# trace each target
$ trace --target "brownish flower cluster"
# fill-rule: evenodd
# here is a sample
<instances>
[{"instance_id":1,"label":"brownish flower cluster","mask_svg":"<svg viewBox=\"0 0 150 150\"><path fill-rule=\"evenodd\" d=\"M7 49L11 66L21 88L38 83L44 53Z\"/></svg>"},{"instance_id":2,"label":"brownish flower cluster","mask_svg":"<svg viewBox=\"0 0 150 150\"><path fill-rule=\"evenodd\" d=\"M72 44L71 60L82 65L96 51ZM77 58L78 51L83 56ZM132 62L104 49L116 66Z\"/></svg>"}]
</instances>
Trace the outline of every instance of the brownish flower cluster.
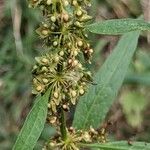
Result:
<instances>
[{"instance_id":1,"label":"brownish flower cluster","mask_svg":"<svg viewBox=\"0 0 150 150\"><path fill-rule=\"evenodd\" d=\"M42 11L43 17L43 21L38 29L36 30L43 42L48 52L44 55L36 58L36 64L33 68L33 93L36 94L45 93L47 89L51 88L52 92L48 105L49 109L49 116L51 116L50 122L54 124L57 122L58 111L61 107L65 110L69 110L70 105L75 105L79 97L84 94L87 89L88 82L92 82L91 73L84 68L83 63L85 61L80 61L83 56L87 62L90 62L90 59L93 52L88 41L84 26L91 18L87 13L85 8L90 5L89 0L29 0L29 6L34 8L38 7Z\"/></svg>"}]
</instances>

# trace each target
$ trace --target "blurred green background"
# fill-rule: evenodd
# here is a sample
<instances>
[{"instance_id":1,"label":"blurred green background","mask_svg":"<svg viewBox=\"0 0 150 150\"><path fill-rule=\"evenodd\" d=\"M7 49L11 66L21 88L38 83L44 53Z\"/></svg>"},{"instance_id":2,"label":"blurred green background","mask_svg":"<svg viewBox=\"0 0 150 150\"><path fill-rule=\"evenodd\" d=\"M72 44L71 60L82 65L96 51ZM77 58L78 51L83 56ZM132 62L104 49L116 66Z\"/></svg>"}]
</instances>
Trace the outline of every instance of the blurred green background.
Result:
<instances>
[{"instance_id":1,"label":"blurred green background","mask_svg":"<svg viewBox=\"0 0 150 150\"><path fill-rule=\"evenodd\" d=\"M10 150L20 129L22 126L26 116L34 103L34 99L31 93L31 70L34 63L34 57L43 53L44 49L41 44L40 40L36 34L35 30L42 19L38 10L29 9L26 0L0 0L0 150ZM119 94L115 103L112 107L106 119L114 122L108 131L113 139L138 140L144 140L150 143L150 91L150 44L149 35L146 33L142 33L137 50L129 69L125 79L124 84ZM116 18L136 18L143 14L147 21L150 20L150 0L94 0L92 2L92 6L89 11L96 21L99 21ZM118 36L100 36L90 35L90 40L95 50L95 51L90 69L94 72L101 66L106 58L113 49L119 38ZM43 141L47 139L49 136L55 132L47 124L35 149L41 149Z\"/></svg>"}]
</instances>

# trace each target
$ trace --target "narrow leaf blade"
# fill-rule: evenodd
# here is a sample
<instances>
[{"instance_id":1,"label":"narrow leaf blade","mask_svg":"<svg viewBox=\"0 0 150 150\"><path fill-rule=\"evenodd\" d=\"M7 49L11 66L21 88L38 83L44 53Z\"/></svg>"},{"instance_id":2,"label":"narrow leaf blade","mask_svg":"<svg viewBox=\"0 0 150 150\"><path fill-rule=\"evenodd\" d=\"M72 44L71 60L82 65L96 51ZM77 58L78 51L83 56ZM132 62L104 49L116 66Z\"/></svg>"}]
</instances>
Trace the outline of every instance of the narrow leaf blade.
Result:
<instances>
[{"instance_id":1,"label":"narrow leaf blade","mask_svg":"<svg viewBox=\"0 0 150 150\"><path fill-rule=\"evenodd\" d=\"M19 134L15 144L13 148L13 150L32 150L34 147L44 127L45 122L47 114L47 105L49 97L50 92L49 90L42 96L38 96L36 100L36 102L28 115L22 128Z\"/></svg>"},{"instance_id":2,"label":"narrow leaf blade","mask_svg":"<svg viewBox=\"0 0 150 150\"><path fill-rule=\"evenodd\" d=\"M150 148L150 143L142 142L131 142L130 144L126 141L118 141L116 142L112 142L104 144L99 144L101 143L95 144L85 144L85 147L96 148L96 150L149 150Z\"/></svg>"},{"instance_id":3,"label":"narrow leaf blade","mask_svg":"<svg viewBox=\"0 0 150 150\"><path fill-rule=\"evenodd\" d=\"M139 35L140 34L137 30L137 32L133 32L125 34L121 39L116 47L112 53L107 59L102 67L97 73L95 79L95 83L96 81L97 85L91 86L86 94L82 97L81 98L77 106L74 118L73 125L75 128L82 129L86 129L90 127L91 125L95 128L99 127L104 119L106 114L111 106L118 92L119 88L120 88L125 77L126 73L127 70L132 57L136 49Z\"/></svg>"},{"instance_id":4,"label":"narrow leaf blade","mask_svg":"<svg viewBox=\"0 0 150 150\"><path fill-rule=\"evenodd\" d=\"M150 30L150 23L148 23L142 20L138 19L133 19L127 18L129 19L117 19L107 20L102 22L94 23L90 25L86 26L87 30L88 30L93 33L99 34L116 35L122 34L133 31L143 31Z\"/></svg>"}]
</instances>

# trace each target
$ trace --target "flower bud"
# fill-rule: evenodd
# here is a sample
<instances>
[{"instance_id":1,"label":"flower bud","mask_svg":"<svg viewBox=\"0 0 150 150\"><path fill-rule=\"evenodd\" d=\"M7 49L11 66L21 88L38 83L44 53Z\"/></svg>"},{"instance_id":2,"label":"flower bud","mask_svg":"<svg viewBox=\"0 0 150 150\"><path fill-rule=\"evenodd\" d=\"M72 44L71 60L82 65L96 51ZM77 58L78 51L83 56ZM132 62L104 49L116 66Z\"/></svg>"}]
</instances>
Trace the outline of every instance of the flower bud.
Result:
<instances>
[{"instance_id":1,"label":"flower bud","mask_svg":"<svg viewBox=\"0 0 150 150\"><path fill-rule=\"evenodd\" d=\"M53 124L55 124L57 119L56 117L51 117L50 119L50 123Z\"/></svg>"},{"instance_id":2,"label":"flower bud","mask_svg":"<svg viewBox=\"0 0 150 150\"><path fill-rule=\"evenodd\" d=\"M78 63L78 67L81 68L82 68L82 64L80 63Z\"/></svg>"},{"instance_id":3,"label":"flower bud","mask_svg":"<svg viewBox=\"0 0 150 150\"><path fill-rule=\"evenodd\" d=\"M79 92L82 96L85 92L83 88L82 87L79 91Z\"/></svg>"},{"instance_id":4,"label":"flower bud","mask_svg":"<svg viewBox=\"0 0 150 150\"><path fill-rule=\"evenodd\" d=\"M50 142L49 145L51 147L55 147L56 145L56 143L54 142Z\"/></svg>"},{"instance_id":5,"label":"flower bud","mask_svg":"<svg viewBox=\"0 0 150 150\"><path fill-rule=\"evenodd\" d=\"M77 16L81 16L82 15L82 11L80 10L79 9L76 13Z\"/></svg>"},{"instance_id":6,"label":"flower bud","mask_svg":"<svg viewBox=\"0 0 150 150\"><path fill-rule=\"evenodd\" d=\"M45 72L49 71L48 70L47 67L43 66L41 70Z\"/></svg>"},{"instance_id":7,"label":"flower bud","mask_svg":"<svg viewBox=\"0 0 150 150\"><path fill-rule=\"evenodd\" d=\"M63 14L63 20L66 22L68 22L69 18L69 16L66 12L66 14Z\"/></svg>"},{"instance_id":8,"label":"flower bud","mask_svg":"<svg viewBox=\"0 0 150 150\"><path fill-rule=\"evenodd\" d=\"M68 44L67 42L68 47L72 47L70 46L72 45L70 41Z\"/></svg>"},{"instance_id":9,"label":"flower bud","mask_svg":"<svg viewBox=\"0 0 150 150\"><path fill-rule=\"evenodd\" d=\"M59 56L55 56L54 59L55 62L59 62Z\"/></svg>"},{"instance_id":10,"label":"flower bud","mask_svg":"<svg viewBox=\"0 0 150 150\"><path fill-rule=\"evenodd\" d=\"M35 78L33 78L33 83L36 84L38 83L38 80Z\"/></svg>"},{"instance_id":11,"label":"flower bud","mask_svg":"<svg viewBox=\"0 0 150 150\"><path fill-rule=\"evenodd\" d=\"M53 26L51 26L51 30L54 30L56 28Z\"/></svg>"},{"instance_id":12,"label":"flower bud","mask_svg":"<svg viewBox=\"0 0 150 150\"><path fill-rule=\"evenodd\" d=\"M77 43L79 47L83 46L83 43L80 39Z\"/></svg>"},{"instance_id":13,"label":"flower bud","mask_svg":"<svg viewBox=\"0 0 150 150\"><path fill-rule=\"evenodd\" d=\"M92 55L93 52L93 49L89 49L89 51Z\"/></svg>"},{"instance_id":14,"label":"flower bud","mask_svg":"<svg viewBox=\"0 0 150 150\"><path fill-rule=\"evenodd\" d=\"M58 92L54 92L54 96L57 100L59 96Z\"/></svg>"},{"instance_id":15,"label":"flower bud","mask_svg":"<svg viewBox=\"0 0 150 150\"><path fill-rule=\"evenodd\" d=\"M74 25L80 28L83 28L83 25L78 21L77 21L73 24L76 24Z\"/></svg>"},{"instance_id":16,"label":"flower bud","mask_svg":"<svg viewBox=\"0 0 150 150\"><path fill-rule=\"evenodd\" d=\"M62 106L65 111L69 111L69 109L68 105L65 104Z\"/></svg>"},{"instance_id":17,"label":"flower bud","mask_svg":"<svg viewBox=\"0 0 150 150\"><path fill-rule=\"evenodd\" d=\"M36 87L36 89L39 93L42 89L42 86L40 85Z\"/></svg>"},{"instance_id":18,"label":"flower bud","mask_svg":"<svg viewBox=\"0 0 150 150\"><path fill-rule=\"evenodd\" d=\"M71 93L72 97L76 97L77 95L76 91L74 90L72 90Z\"/></svg>"},{"instance_id":19,"label":"flower bud","mask_svg":"<svg viewBox=\"0 0 150 150\"><path fill-rule=\"evenodd\" d=\"M65 55L64 54L64 51L60 51L59 54L61 56Z\"/></svg>"},{"instance_id":20,"label":"flower bud","mask_svg":"<svg viewBox=\"0 0 150 150\"><path fill-rule=\"evenodd\" d=\"M41 80L46 84L49 82L48 79L44 78L44 79Z\"/></svg>"},{"instance_id":21,"label":"flower bud","mask_svg":"<svg viewBox=\"0 0 150 150\"><path fill-rule=\"evenodd\" d=\"M47 2L47 6L48 5L52 4L52 0L47 0L46 4Z\"/></svg>"},{"instance_id":22,"label":"flower bud","mask_svg":"<svg viewBox=\"0 0 150 150\"><path fill-rule=\"evenodd\" d=\"M49 30L44 29L41 31L42 35L47 36L49 32L47 31Z\"/></svg>"},{"instance_id":23,"label":"flower bud","mask_svg":"<svg viewBox=\"0 0 150 150\"><path fill-rule=\"evenodd\" d=\"M78 60L74 60L72 63L72 66L77 66L78 64Z\"/></svg>"},{"instance_id":24,"label":"flower bud","mask_svg":"<svg viewBox=\"0 0 150 150\"><path fill-rule=\"evenodd\" d=\"M51 104L49 102L47 106L49 107L47 108L51 108Z\"/></svg>"},{"instance_id":25,"label":"flower bud","mask_svg":"<svg viewBox=\"0 0 150 150\"><path fill-rule=\"evenodd\" d=\"M77 6L78 3L77 0L73 0L72 4L75 6Z\"/></svg>"},{"instance_id":26,"label":"flower bud","mask_svg":"<svg viewBox=\"0 0 150 150\"><path fill-rule=\"evenodd\" d=\"M69 59L68 62L70 65L72 63L72 59Z\"/></svg>"},{"instance_id":27,"label":"flower bud","mask_svg":"<svg viewBox=\"0 0 150 150\"><path fill-rule=\"evenodd\" d=\"M96 135L97 134L98 134L96 130L91 126L90 127L90 132Z\"/></svg>"},{"instance_id":28,"label":"flower bud","mask_svg":"<svg viewBox=\"0 0 150 150\"><path fill-rule=\"evenodd\" d=\"M39 67L36 65L35 65L33 66L33 70L35 70Z\"/></svg>"},{"instance_id":29,"label":"flower bud","mask_svg":"<svg viewBox=\"0 0 150 150\"><path fill-rule=\"evenodd\" d=\"M75 129L71 126L68 130L71 132L75 132Z\"/></svg>"},{"instance_id":30,"label":"flower bud","mask_svg":"<svg viewBox=\"0 0 150 150\"><path fill-rule=\"evenodd\" d=\"M45 23L43 23L43 26L46 28L48 28L48 25Z\"/></svg>"},{"instance_id":31,"label":"flower bud","mask_svg":"<svg viewBox=\"0 0 150 150\"><path fill-rule=\"evenodd\" d=\"M79 20L83 22L84 22L88 21L92 19L92 17L88 15L83 15Z\"/></svg>"},{"instance_id":32,"label":"flower bud","mask_svg":"<svg viewBox=\"0 0 150 150\"><path fill-rule=\"evenodd\" d=\"M53 43L53 46L57 46L58 44L57 40L56 42L55 40Z\"/></svg>"},{"instance_id":33,"label":"flower bud","mask_svg":"<svg viewBox=\"0 0 150 150\"><path fill-rule=\"evenodd\" d=\"M73 52L74 56L77 56L78 55L78 51L76 50Z\"/></svg>"},{"instance_id":34,"label":"flower bud","mask_svg":"<svg viewBox=\"0 0 150 150\"><path fill-rule=\"evenodd\" d=\"M68 0L64 0L63 4L65 5L63 6L68 6L69 4Z\"/></svg>"},{"instance_id":35,"label":"flower bud","mask_svg":"<svg viewBox=\"0 0 150 150\"><path fill-rule=\"evenodd\" d=\"M42 63L47 64L48 64L49 60L45 58L42 58L41 62L42 60Z\"/></svg>"},{"instance_id":36,"label":"flower bud","mask_svg":"<svg viewBox=\"0 0 150 150\"><path fill-rule=\"evenodd\" d=\"M87 142L91 142L91 137L88 132L84 132L83 137L83 139Z\"/></svg>"},{"instance_id":37,"label":"flower bud","mask_svg":"<svg viewBox=\"0 0 150 150\"><path fill-rule=\"evenodd\" d=\"M51 16L51 18L50 18L52 22L56 22L56 17L55 16Z\"/></svg>"}]
</instances>

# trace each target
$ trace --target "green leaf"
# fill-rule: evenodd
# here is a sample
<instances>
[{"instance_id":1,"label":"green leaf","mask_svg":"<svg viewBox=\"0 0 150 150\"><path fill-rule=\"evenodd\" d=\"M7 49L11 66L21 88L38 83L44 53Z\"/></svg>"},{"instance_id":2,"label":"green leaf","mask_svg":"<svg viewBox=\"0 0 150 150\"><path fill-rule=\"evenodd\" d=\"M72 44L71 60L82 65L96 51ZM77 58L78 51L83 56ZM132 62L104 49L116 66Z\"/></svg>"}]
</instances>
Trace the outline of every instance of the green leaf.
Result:
<instances>
[{"instance_id":1,"label":"green leaf","mask_svg":"<svg viewBox=\"0 0 150 150\"><path fill-rule=\"evenodd\" d=\"M74 118L73 125L75 128L82 129L86 129L90 127L91 124L94 128L95 128L99 127L104 119L106 114L111 106L114 100L114 99L117 95L118 91L121 86L127 71L129 64L134 53L136 49L139 35L141 33L138 31L134 32L131 32L124 35L121 39L116 47L112 53L107 59L103 66L102 67L97 73L95 79L95 83L97 83L97 85L91 86L86 94L82 97L77 106Z\"/></svg>"},{"instance_id":2,"label":"green leaf","mask_svg":"<svg viewBox=\"0 0 150 150\"><path fill-rule=\"evenodd\" d=\"M88 30L93 33L99 34L116 35L122 34L132 31L141 31L150 30L150 23L148 23L142 20L138 19L131 19L127 18L129 19L114 19L101 22L96 23L86 26L87 30Z\"/></svg>"},{"instance_id":3,"label":"green leaf","mask_svg":"<svg viewBox=\"0 0 150 150\"><path fill-rule=\"evenodd\" d=\"M19 134L15 144L13 148L13 150L32 150L34 147L44 127L45 122L47 114L47 105L50 93L50 90L49 90L42 96L38 96L36 100L36 102L33 107L26 119L24 124Z\"/></svg>"},{"instance_id":4,"label":"green leaf","mask_svg":"<svg viewBox=\"0 0 150 150\"><path fill-rule=\"evenodd\" d=\"M150 150L150 144L145 142L133 142L129 143L126 141L119 141L117 142L112 142L104 144L99 144L101 143L95 144L81 144L81 147L85 147L96 148L96 150Z\"/></svg>"}]
</instances>

